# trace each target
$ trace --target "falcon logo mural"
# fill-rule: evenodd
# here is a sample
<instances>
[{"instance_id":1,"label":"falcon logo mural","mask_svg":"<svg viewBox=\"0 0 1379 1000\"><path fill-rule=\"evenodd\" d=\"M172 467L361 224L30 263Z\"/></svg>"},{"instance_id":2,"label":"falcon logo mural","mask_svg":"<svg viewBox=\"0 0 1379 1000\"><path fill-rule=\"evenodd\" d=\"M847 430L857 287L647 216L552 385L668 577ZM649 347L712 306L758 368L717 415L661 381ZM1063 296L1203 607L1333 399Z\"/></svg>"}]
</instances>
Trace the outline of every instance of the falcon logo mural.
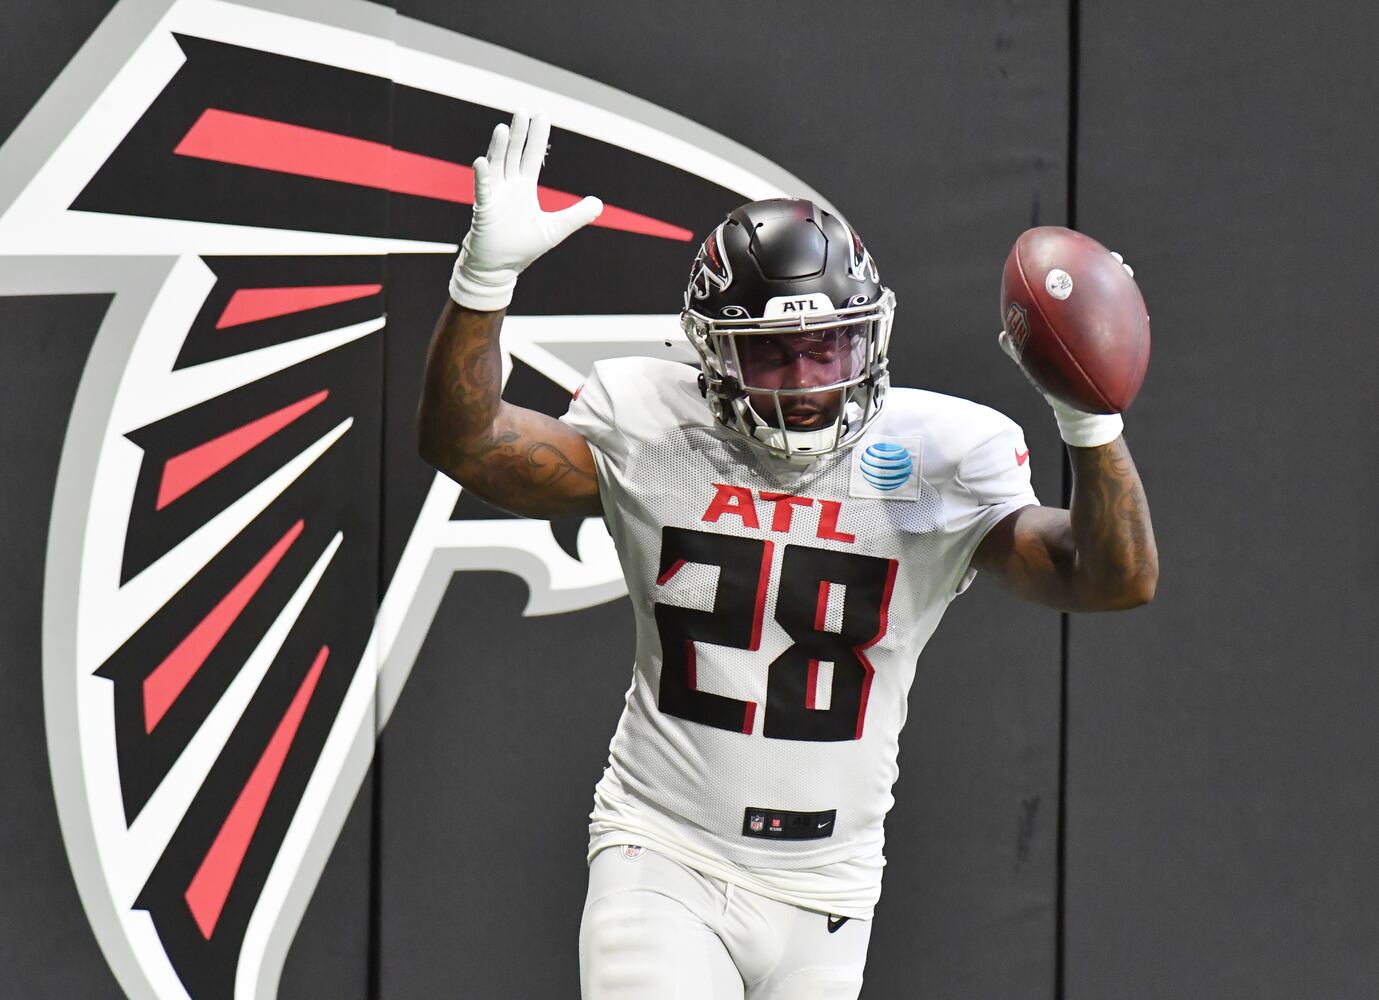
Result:
<instances>
[{"instance_id":1,"label":"falcon logo mural","mask_svg":"<svg viewBox=\"0 0 1379 1000\"><path fill-rule=\"evenodd\" d=\"M745 199L817 193L752 152L657 107L563 71L365 3L123 2L116 8L0 151L0 295L99 294L110 297L69 418L54 496L44 578L44 710L59 818L77 886L98 941L122 988L133 998L273 998L292 937L452 574L468 570L504 570L527 582L526 615L560 614L624 594L613 546L600 520L548 524L512 519L473 500L413 457L411 423L426 341L473 198L472 161L494 124L519 106L548 109L558 131L541 198L550 210L595 193L610 207L527 277L504 330L509 399L559 413L595 359L630 353L686 358L674 314L693 231Z\"/></svg>"}]
</instances>

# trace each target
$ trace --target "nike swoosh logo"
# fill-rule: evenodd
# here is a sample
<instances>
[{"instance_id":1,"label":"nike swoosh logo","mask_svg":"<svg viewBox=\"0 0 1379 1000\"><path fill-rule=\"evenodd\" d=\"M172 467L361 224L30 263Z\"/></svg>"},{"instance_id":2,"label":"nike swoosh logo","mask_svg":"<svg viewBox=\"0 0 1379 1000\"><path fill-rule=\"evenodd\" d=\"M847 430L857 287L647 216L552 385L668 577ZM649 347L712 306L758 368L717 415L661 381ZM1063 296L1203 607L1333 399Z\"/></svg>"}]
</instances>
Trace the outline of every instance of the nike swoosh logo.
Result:
<instances>
[{"instance_id":1,"label":"nike swoosh logo","mask_svg":"<svg viewBox=\"0 0 1379 1000\"><path fill-rule=\"evenodd\" d=\"M1024 465L1030 453L1028 447L1023 453L1017 450L1015 452L1015 456L1017 465Z\"/></svg>"},{"instance_id":2,"label":"nike swoosh logo","mask_svg":"<svg viewBox=\"0 0 1379 1000\"><path fill-rule=\"evenodd\" d=\"M817 829L822 829L827 826L830 825L831 821L825 821L817 824Z\"/></svg>"},{"instance_id":3,"label":"nike swoosh logo","mask_svg":"<svg viewBox=\"0 0 1379 1000\"><path fill-rule=\"evenodd\" d=\"M828 926L828 931L830 934L835 933L841 926L847 922L850 918L846 917L837 917L830 915L827 920Z\"/></svg>"}]
</instances>

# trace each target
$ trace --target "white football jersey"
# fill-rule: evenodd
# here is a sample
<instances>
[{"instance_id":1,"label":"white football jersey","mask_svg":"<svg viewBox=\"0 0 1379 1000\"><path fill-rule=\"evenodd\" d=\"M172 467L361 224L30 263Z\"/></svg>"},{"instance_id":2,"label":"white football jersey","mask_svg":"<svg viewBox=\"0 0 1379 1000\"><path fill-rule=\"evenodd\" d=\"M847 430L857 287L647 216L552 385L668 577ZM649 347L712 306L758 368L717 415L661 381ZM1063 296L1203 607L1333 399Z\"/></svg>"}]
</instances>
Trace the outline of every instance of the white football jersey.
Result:
<instances>
[{"instance_id":1,"label":"white football jersey","mask_svg":"<svg viewBox=\"0 0 1379 1000\"><path fill-rule=\"evenodd\" d=\"M843 916L868 918L880 893L884 817L892 805L898 746L917 658L952 598L972 580L971 555L989 528L1014 510L1035 503L1022 431L990 407L927 391L892 388L880 415L854 445L801 469L767 457L714 422L697 386L697 370L670 361L625 358L599 362L562 419L589 440L596 461L605 517L619 554L637 624L634 676L592 812L590 856L613 844L645 844L711 876L786 902Z\"/></svg>"}]
</instances>

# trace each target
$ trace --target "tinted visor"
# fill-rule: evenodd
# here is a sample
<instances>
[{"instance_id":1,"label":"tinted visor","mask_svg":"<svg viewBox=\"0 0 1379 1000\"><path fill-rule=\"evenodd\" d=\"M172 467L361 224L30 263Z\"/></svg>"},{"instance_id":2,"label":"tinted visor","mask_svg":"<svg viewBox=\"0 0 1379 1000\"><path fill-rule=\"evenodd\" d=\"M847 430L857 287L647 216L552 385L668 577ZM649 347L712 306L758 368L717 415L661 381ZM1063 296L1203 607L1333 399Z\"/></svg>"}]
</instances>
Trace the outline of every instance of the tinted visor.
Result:
<instances>
[{"instance_id":1,"label":"tinted visor","mask_svg":"<svg viewBox=\"0 0 1379 1000\"><path fill-rule=\"evenodd\" d=\"M744 389L809 391L848 384L856 381L866 369L868 321L849 325L813 330L793 330L745 332L724 336L720 355L724 360L727 373L737 379Z\"/></svg>"}]
</instances>

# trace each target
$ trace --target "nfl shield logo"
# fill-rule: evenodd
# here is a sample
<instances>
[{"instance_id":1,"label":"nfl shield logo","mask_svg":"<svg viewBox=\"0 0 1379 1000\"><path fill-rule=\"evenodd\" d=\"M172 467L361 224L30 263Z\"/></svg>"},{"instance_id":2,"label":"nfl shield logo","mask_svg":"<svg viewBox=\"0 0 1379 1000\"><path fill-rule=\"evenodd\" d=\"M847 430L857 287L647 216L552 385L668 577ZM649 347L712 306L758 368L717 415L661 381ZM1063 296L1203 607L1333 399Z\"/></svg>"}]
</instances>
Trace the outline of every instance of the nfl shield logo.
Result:
<instances>
[{"instance_id":1,"label":"nfl shield logo","mask_svg":"<svg viewBox=\"0 0 1379 1000\"><path fill-rule=\"evenodd\" d=\"M1007 310L1004 320L1006 329L1016 349L1017 354L1022 355L1030 330L1026 310L1019 304L1013 301Z\"/></svg>"},{"instance_id":2,"label":"nfl shield logo","mask_svg":"<svg viewBox=\"0 0 1379 1000\"><path fill-rule=\"evenodd\" d=\"M764 817L760 814L753 814L750 819L750 829L754 832L761 832L764 827Z\"/></svg>"}]
</instances>

